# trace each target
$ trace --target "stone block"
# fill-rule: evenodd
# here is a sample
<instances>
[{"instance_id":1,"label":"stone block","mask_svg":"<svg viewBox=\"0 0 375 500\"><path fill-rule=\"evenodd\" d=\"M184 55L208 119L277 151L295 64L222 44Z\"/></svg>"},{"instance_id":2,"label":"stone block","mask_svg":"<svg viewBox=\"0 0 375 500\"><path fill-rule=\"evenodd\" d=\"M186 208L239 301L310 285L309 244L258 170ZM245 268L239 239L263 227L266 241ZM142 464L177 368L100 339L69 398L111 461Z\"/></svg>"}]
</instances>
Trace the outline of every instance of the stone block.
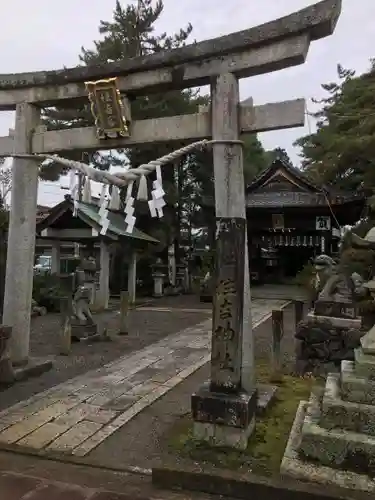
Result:
<instances>
[{"instance_id":1,"label":"stone block","mask_svg":"<svg viewBox=\"0 0 375 500\"><path fill-rule=\"evenodd\" d=\"M375 355L375 324L361 339L360 343L364 354L373 355Z\"/></svg>"},{"instance_id":2,"label":"stone block","mask_svg":"<svg viewBox=\"0 0 375 500\"><path fill-rule=\"evenodd\" d=\"M340 429L325 429L320 424L321 415L319 409L310 401L306 413L302 427L301 440L299 447L300 456L306 459L317 460L321 465L340 467L338 468L358 471L367 474L371 466L373 466L375 459L375 437Z\"/></svg>"},{"instance_id":3,"label":"stone block","mask_svg":"<svg viewBox=\"0 0 375 500\"><path fill-rule=\"evenodd\" d=\"M356 402L344 401L341 396L340 381L340 376L337 374L330 374L327 378L326 384L321 407L321 416L319 424L326 429L337 429L348 430L356 433L367 434L371 436L375 436L375 406Z\"/></svg>"},{"instance_id":4,"label":"stone block","mask_svg":"<svg viewBox=\"0 0 375 500\"><path fill-rule=\"evenodd\" d=\"M334 317L319 315L314 314L313 312L309 312L307 316L307 321L316 322L330 323L334 327L341 328L356 329L360 329L362 322L361 318L353 318L355 319L340 317Z\"/></svg>"},{"instance_id":5,"label":"stone block","mask_svg":"<svg viewBox=\"0 0 375 500\"><path fill-rule=\"evenodd\" d=\"M59 401L29 416L28 415L26 406L24 414L25 418L4 430L4 431L0 433L0 443L12 444L18 441L59 416L67 412L77 404L77 400L70 398L65 398L64 401Z\"/></svg>"},{"instance_id":6,"label":"stone block","mask_svg":"<svg viewBox=\"0 0 375 500\"><path fill-rule=\"evenodd\" d=\"M215 447L225 447L234 448L240 450L245 450L247 447L249 439L255 427L255 418L254 416L247 428L239 428L222 425L213 424L205 422L194 422L193 429L194 438L200 441L204 441Z\"/></svg>"},{"instance_id":7,"label":"stone block","mask_svg":"<svg viewBox=\"0 0 375 500\"><path fill-rule=\"evenodd\" d=\"M366 474L361 474L347 470L343 470L320 464L315 461L309 461L302 458L299 452L299 447L301 442L302 430L308 404L307 402L302 401L299 406L296 415L285 451L280 470L281 476L287 479L292 478L299 481L307 481L309 485L312 483L321 483L325 487L330 486L350 489L355 491L355 495L360 495L360 492L375 492L375 480ZM350 498L350 492L348 492L349 496L343 494L343 497Z\"/></svg>"},{"instance_id":8,"label":"stone block","mask_svg":"<svg viewBox=\"0 0 375 500\"><path fill-rule=\"evenodd\" d=\"M373 381L369 379L361 377L356 374L356 369L353 361L342 361L341 368L341 396L343 400L355 403L360 403L372 405L375 405L375 380Z\"/></svg>"},{"instance_id":9,"label":"stone block","mask_svg":"<svg viewBox=\"0 0 375 500\"><path fill-rule=\"evenodd\" d=\"M354 350L355 364L355 370L356 374L360 377L367 378L375 380L375 356L369 355L363 352L362 347Z\"/></svg>"},{"instance_id":10,"label":"stone block","mask_svg":"<svg viewBox=\"0 0 375 500\"><path fill-rule=\"evenodd\" d=\"M209 382L202 386L198 392L192 395L192 414L194 422L194 435L196 439L206 441L215 446L226 446L241 449L246 449L248 440L254 427L257 404L257 390L251 394L241 391L231 394L227 394L211 392Z\"/></svg>"},{"instance_id":11,"label":"stone block","mask_svg":"<svg viewBox=\"0 0 375 500\"><path fill-rule=\"evenodd\" d=\"M326 316L341 318L346 318L353 319L358 317L358 310L357 306L353 303L337 302L332 301L316 300L314 307L315 315Z\"/></svg>"},{"instance_id":12,"label":"stone block","mask_svg":"<svg viewBox=\"0 0 375 500\"><path fill-rule=\"evenodd\" d=\"M14 367L14 373L15 381L19 381L24 380L28 378L38 376L50 370L53 366L53 361L48 358L29 358L28 363L24 365Z\"/></svg>"},{"instance_id":13,"label":"stone block","mask_svg":"<svg viewBox=\"0 0 375 500\"><path fill-rule=\"evenodd\" d=\"M205 422L239 428L247 428L256 412L257 400L257 394L255 390L251 395L243 391L231 394L211 392L209 383L205 383L196 393L192 395L192 414L194 421Z\"/></svg>"},{"instance_id":14,"label":"stone block","mask_svg":"<svg viewBox=\"0 0 375 500\"><path fill-rule=\"evenodd\" d=\"M28 447L36 449L42 449L47 445L69 429L69 425L60 425L53 422L49 422L36 430L19 441L18 444L20 446Z\"/></svg>"},{"instance_id":15,"label":"stone block","mask_svg":"<svg viewBox=\"0 0 375 500\"><path fill-rule=\"evenodd\" d=\"M86 341L91 340L98 337L98 326L94 323L82 324L78 321L72 321L71 330L71 334L72 340L82 341Z\"/></svg>"}]
</instances>

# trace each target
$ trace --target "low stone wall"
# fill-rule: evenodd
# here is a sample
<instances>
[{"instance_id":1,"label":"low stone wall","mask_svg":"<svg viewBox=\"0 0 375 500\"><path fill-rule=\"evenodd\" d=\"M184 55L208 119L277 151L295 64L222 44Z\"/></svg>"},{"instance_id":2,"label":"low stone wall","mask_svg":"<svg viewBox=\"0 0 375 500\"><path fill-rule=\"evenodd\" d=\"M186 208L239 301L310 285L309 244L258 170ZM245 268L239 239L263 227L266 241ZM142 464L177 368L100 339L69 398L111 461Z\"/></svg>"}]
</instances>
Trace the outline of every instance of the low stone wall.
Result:
<instances>
[{"instance_id":1,"label":"low stone wall","mask_svg":"<svg viewBox=\"0 0 375 500\"><path fill-rule=\"evenodd\" d=\"M328 321L312 320L307 320L299 323L295 336L296 340L296 370L298 374L312 373L315 375L324 375L330 372L339 371L342 360L354 360L354 349L359 347L361 337L365 334L364 330L335 327Z\"/></svg>"},{"instance_id":2,"label":"low stone wall","mask_svg":"<svg viewBox=\"0 0 375 500\"><path fill-rule=\"evenodd\" d=\"M283 500L329 500L360 499L371 498L362 492L314 483L302 483L289 478L281 477L267 477L241 473L225 470L214 472L205 472L198 463L194 469L186 465L182 468L173 468L161 467L152 469L152 484L164 491L170 490L186 492L190 491L215 495L221 498L225 497L245 500L252 499ZM191 498L190 494L185 498Z\"/></svg>"}]
</instances>

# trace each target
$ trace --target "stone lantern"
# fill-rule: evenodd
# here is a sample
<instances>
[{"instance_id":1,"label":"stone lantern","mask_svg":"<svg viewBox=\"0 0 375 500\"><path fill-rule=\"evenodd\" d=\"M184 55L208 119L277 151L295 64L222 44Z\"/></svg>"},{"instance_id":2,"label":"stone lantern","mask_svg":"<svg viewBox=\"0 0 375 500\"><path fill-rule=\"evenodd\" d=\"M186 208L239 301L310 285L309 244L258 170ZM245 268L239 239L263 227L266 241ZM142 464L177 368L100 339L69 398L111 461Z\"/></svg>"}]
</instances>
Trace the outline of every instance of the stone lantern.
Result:
<instances>
[{"instance_id":1,"label":"stone lantern","mask_svg":"<svg viewBox=\"0 0 375 500\"><path fill-rule=\"evenodd\" d=\"M159 257L156 262L152 267L152 275L154 282L154 290L153 295L155 298L159 298L163 296L164 296L164 280L166 276L165 269L166 266L162 263L162 261Z\"/></svg>"}]
</instances>

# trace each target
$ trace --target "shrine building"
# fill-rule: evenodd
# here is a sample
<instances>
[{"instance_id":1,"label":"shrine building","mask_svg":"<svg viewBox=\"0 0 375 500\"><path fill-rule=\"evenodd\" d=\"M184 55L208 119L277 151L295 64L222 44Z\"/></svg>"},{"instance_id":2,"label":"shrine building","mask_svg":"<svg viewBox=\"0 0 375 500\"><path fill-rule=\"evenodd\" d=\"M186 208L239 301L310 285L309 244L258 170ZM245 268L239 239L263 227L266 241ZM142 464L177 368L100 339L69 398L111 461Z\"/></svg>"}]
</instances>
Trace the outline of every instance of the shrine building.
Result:
<instances>
[{"instance_id":1,"label":"shrine building","mask_svg":"<svg viewBox=\"0 0 375 500\"><path fill-rule=\"evenodd\" d=\"M355 224L361 218L365 205L365 198L362 194L338 191L333 189L323 189L310 181L301 171L277 159L246 187L246 196L250 267L252 282L278 282L295 276L311 258L322 253L333 256L338 252L342 226Z\"/></svg>"}]
</instances>

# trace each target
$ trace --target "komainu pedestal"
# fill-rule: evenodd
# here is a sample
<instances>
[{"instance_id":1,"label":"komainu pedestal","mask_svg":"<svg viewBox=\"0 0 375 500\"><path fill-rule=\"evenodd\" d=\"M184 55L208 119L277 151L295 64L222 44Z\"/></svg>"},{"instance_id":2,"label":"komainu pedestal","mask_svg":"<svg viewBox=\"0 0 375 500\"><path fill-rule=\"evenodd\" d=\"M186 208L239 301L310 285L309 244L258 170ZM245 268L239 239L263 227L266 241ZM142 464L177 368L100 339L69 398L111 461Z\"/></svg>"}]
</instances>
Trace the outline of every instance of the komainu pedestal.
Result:
<instances>
[{"instance_id":1,"label":"komainu pedestal","mask_svg":"<svg viewBox=\"0 0 375 500\"><path fill-rule=\"evenodd\" d=\"M354 351L354 360L342 360L340 373L330 373L327 378L325 387L321 394L312 393L309 402L301 402L290 437L280 471L299 479L309 479L356 489L375 492L375 325L359 340L359 346ZM375 300L375 281L372 280L364 285Z\"/></svg>"},{"instance_id":2,"label":"komainu pedestal","mask_svg":"<svg viewBox=\"0 0 375 500\"><path fill-rule=\"evenodd\" d=\"M330 371L339 371L342 360L354 360L354 349L359 347L360 338L365 333L362 329L362 318L358 315L357 299L360 294L364 292L363 285L359 275L348 275L336 269L336 264L329 256L321 255L315 259L316 278L319 285L317 291L317 299L314 306L305 319L298 326L295 336L298 342L296 357L296 371L301 374L310 373L317 375L326 374Z\"/></svg>"}]
</instances>

